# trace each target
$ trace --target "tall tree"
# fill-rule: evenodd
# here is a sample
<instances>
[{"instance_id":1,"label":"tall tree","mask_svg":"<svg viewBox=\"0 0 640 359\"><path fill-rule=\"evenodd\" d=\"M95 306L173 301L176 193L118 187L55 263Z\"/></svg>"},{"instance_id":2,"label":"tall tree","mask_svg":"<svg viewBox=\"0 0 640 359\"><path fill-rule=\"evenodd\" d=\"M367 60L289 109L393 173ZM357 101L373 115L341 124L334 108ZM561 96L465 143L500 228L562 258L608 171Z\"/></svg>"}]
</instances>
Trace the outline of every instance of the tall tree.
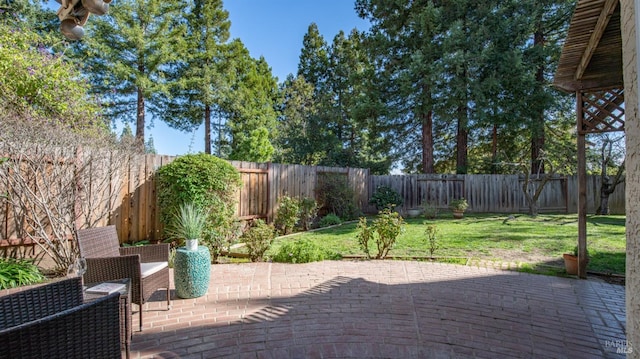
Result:
<instances>
[{"instance_id":1,"label":"tall tree","mask_svg":"<svg viewBox=\"0 0 640 359\"><path fill-rule=\"evenodd\" d=\"M379 120L386 119L390 131L396 132L397 136L408 140L395 142L406 145L399 152L414 154L413 148L420 148L418 155L421 159L419 170L424 173L434 173L434 149L433 122L435 62L439 57L440 50L436 38L440 31L440 11L432 1L398 1L392 2L381 0L358 0L355 5L360 16L369 20L372 24L367 43L375 62L378 73L376 82L378 103L383 102L388 116L379 116ZM406 156L405 161L412 161Z\"/></svg>"},{"instance_id":2,"label":"tall tree","mask_svg":"<svg viewBox=\"0 0 640 359\"><path fill-rule=\"evenodd\" d=\"M167 82L165 73L168 65L185 56L181 50L187 51L183 43L185 28L181 25L183 2L156 0L124 0L110 8L109 16L96 17L86 24L88 36L84 37L77 55L83 64L97 96L101 97L108 118L114 121L119 120L135 122L135 136L141 147L144 143L147 110L159 115L161 110L150 100L155 93L168 94Z\"/></svg>"},{"instance_id":3,"label":"tall tree","mask_svg":"<svg viewBox=\"0 0 640 359\"><path fill-rule=\"evenodd\" d=\"M282 121L288 121L287 116L296 116L295 112L299 111L294 107L298 104L288 101L294 96L312 96L312 112L307 112L305 118L308 130L305 149L301 155L314 164L329 164L327 158L332 151L339 147L338 140L330 128L332 106L333 100L328 87L330 72L330 48L315 23L311 23L304 37L299 60L297 75L299 80L291 83L287 83L283 113L285 117ZM284 138L292 133L287 132L280 135Z\"/></svg>"},{"instance_id":4,"label":"tall tree","mask_svg":"<svg viewBox=\"0 0 640 359\"><path fill-rule=\"evenodd\" d=\"M562 15L566 2L562 0L540 2L528 1L484 1L454 0L445 2L430 0L357 0L356 7L360 16L371 20L372 26L367 42L375 57L379 91L378 96L384 99L384 123L389 125L387 135L401 138L409 143L404 157L406 170L417 168L425 172L456 170L457 174L472 171L498 172L499 153L521 147L521 132L535 133L536 140L530 143L534 149L543 145L545 123L558 109L556 96L548 85L550 71L556 59L550 47L541 48L532 36L539 27L534 15L539 14L546 28L552 29L554 39L563 28ZM412 148L421 148L422 162L414 160Z\"/></svg>"},{"instance_id":5,"label":"tall tree","mask_svg":"<svg viewBox=\"0 0 640 359\"><path fill-rule=\"evenodd\" d=\"M346 167L370 167L374 173L385 173L389 171L388 148L384 146L386 142L378 136L375 114L366 102L366 96L368 81L371 74L372 65L364 50L363 43L363 34L354 29L347 36L341 31L334 37L330 50L328 76L323 96L321 96L321 110L325 113L326 127L335 138L335 148L332 148L324 162L328 165L334 165Z\"/></svg>"},{"instance_id":6,"label":"tall tree","mask_svg":"<svg viewBox=\"0 0 640 359\"><path fill-rule=\"evenodd\" d=\"M550 84L561 49L562 44L576 1L562 0L549 0L537 1L531 0L523 2L529 10L531 45L526 51L526 60L530 67L529 72L534 76L535 80L531 87L528 120L531 139L531 153L530 157L532 164L531 169L532 173L544 172L544 162L539 160L541 152L544 150L546 141L545 126L549 112L556 108L561 101L566 101L567 97L559 94Z\"/></svg>"},{"instance_id":7,"label":"tall tree","mask_svg":"<svg viewBox=\"0 0 640 359\"><path fill-rule=\"evenodd\" d=\"M317 165L326 155L324 143L326 143L323 136L324 132L319 129L318 122L318 106L314 94L314 87L301 76L294 77L290 74L280 87L280 91L282 95L280 114L278 121L278 135L275 145L275 151L274 160L281 163L291 163L307 165Z\"/></svg>"},{"instance_id":8,"label":"tall tree","mask_svg":"<svg viewBox=\"0 0 640 359\"><path fill-rule=\"evenodd\" d=\"M320 33L316 23L311 23L303 39L303 45L299 59L298 70L298 76L302 76L307 83L312 84L316 92L321 92L328 78L329 60L329 49L328 45L323 37Z\"/></svg>"},{"instance_id":9,"label":"tall tree","mask_svg":"<svg viewBox=\"0 0 640 359\"><path fill-rule=\"evenodd\" d=\"M230 43L228 57L233 75L231 87L231 93L220 106L220 114L226 118L230 138L228 159L260 162L270 161L275 151L272 142L276 136L277 118L276 105L279 99L279 94L277 82L264 58L256 59L251 58L247 49L240 41L236 39Z\"/></svg>"},{"instance_id":10,"label":"tall tree","mask_svg":"<svg viewBox=\"0 0 640 359\"><path fill-rule=\"evenodd\" d=\"M228 12L223 9L222 0L194 0L185 9L187 36L184 44L189 51L181 51L185 56L181 58L175 63L168 67L169 90L170 96L158 92L153 100L160 105L159 117L173 128L186 131L191 131L204 123L204 145L205 153L211 154L212 117L217 113L217 108L229 91L229 69L226 48L229 37L230 22L228 18Z\"/></svg>"},{"instance_id":11,"label":"tall tree","mask_svg":"<svg viewBox=\"0 0 640 359\"><path fill-rule=\"evenodd\" d=\"M308 118L307 124L313 127L312 140L307 141L308 149L305 153L317 155L318 165L370 167L374 172L387 173L390 166L388 142L385 137L379 135L375 121L375 115L368 95L373 73L373 66L363 46L363 34L354 29L347 36L342 30L335 36L330 46L325 42L316 25L312 23L304 37L297 75L312 87L315 110L314 115Z\"/></svg>"}]
</instances>

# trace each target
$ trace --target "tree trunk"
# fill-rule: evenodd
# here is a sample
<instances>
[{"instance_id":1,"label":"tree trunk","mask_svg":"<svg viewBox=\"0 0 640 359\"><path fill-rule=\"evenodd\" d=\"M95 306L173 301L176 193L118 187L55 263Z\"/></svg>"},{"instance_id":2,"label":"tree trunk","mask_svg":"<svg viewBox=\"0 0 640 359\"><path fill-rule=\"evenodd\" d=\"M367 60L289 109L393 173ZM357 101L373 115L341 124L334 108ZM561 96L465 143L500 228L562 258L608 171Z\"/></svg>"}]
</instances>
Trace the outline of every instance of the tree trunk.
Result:
<instances>
[{"instance_id":1,"label":"tree trunk","mask_svg":"<svg viewBox=\"0 0 640 359\"><path fill-rule=\"evenodd\" d=\"M624 182L622 175L624 171L626 159L619 167L615 177L612 181L607 175L606 168L603 169L602 173L603 175L601 181L600 195L601 199L600 204L596 212L597 215L606 215L610 214L609 205L608 207L609 199L610 195L614 192L618 184Z\"/></svg>"},{"instance_id":2,"label":"tree trunk","mask_svg":"<svg viewBox=\"0 0 640 359\"><path fill-rule=\"evenodd\" d=\"M145 102L144 95L141 88L138 88L137 91L136 128L136 133L135 135L137 143L144 148L145 138Z\"/></svg>"},{"instance_id":3,"label":"tree trunk","mask_svg":"<svg viewBox=\"0 0 640 359\"><path fill-rule=\"evenodd\" d=\"M492 161L490 166L490 170L491 174L497 174L497 150L498 132L498 128L497 124L493 124L492 135L492 155L491 157Z\"/></svg>"},{"instance_id":4,"label":"tree trunk","mask_svg":"<svg viewBox=\"0 0 640 359\"><path fill-rule=\"evenodd\" d=\"M609 198L609 194L607 193L602 189L601 190L601 198L600 204L596 212L597 215L609 215L610 213L608 202Z\"/></svg>"},{"instance_id":5,"label":"tree trunk","mask_svg":"<svg viewBox=\"0 0 640 359\"><path fill-rule=\"evenodd\" d=\"M430 174L435 173L434 166L433 141L433 112L429 110L426 114L422 113L420 116L422 120L422 172L426 174Z\"/></svg>"},{"instance_id":6,"label":"tree trunk","mask_svg":"<svg viewBox=\"0 0 640 359\"><path fill-rule=\"evenodd\" d=\"M457 129L456 168L456 174L466 174L468 169L468 157L467 159L468 152L467 143L468 145L467 115L466 106L461 106L458 110L458 120Z\"/></svg>"},{"instance_id":7,"label":"tree trunk","mask_svg":"<svg viewBox=\"0 0 640 359\"><path fill-rule=\"evenodd\" d=\"M544 162L541 157L545 142L544 115L544 109L540 108L539 113L535 113L532 119L531 136L531 174L540 174L545 173ZM536 84L539 91L544 91L545 84L544 71L544 64L539 64L536 73ZM540 24L534 35L534 47L544 47L545 38Z\"/></svg>"},{"instance_id":8,"label":"tree trunk","mask_svg":"<svg viewBox=\"0 0 640 359\"><path fill-rule=\"evenodd\" d=\"M204 147L206 155L207 154L211 154L211 109L210 105L206 105L205 108L204 122L205 126L204 133L205 137L204 139L205 143L205 147Z\"/></svg>"},{"instance_id":9,"label":"tree trunk","mask_svg":"<svg viewBox=\"0 0 640 359\"><path fill-rule=\"evenodd\" d=\"M529 203L529 212L528 214L533 217L537 217L538 213L538 206L537 201L535 201L531 200Z\"/></svg>"},{"instance_id":10,"label":"tree trunk","mask_svg":"<svg viewBox=\"0 0 640 359\"><path fill-rule=\"evenodd\" d=\"M461 99L462 103L460 103L457 109L458 120L457 127L457 133L456 137L457 141L456 166L456 174L466 174L468 170L468 96L469 84L465 81L465 96ZM467 63L463 64L462 78L466 80L467 74ZM464 18L464 21L466 25L466 18Z\"/></svg>"}]
</instances>

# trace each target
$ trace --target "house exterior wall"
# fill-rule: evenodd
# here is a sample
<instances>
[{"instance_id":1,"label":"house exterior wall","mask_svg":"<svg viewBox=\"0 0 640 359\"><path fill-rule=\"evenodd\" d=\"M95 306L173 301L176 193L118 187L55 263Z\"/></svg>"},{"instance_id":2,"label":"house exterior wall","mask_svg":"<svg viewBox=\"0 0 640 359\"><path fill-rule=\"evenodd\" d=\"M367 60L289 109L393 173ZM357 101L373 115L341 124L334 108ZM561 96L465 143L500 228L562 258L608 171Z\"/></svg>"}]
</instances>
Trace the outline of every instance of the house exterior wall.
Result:
<instances>
[{"instance_id":1,"label":"house exterior wall","mask_svg":"<svg viewBox=\"0 0 640 359\"><path fill-rule=\"evenodd\" d=\"M640 206L638 202L640 202L640 122L638 118L638 63L637 52L639 40L636 36L637 21L636 17L640 9L640 0L621 0L621 21L623 49L623 64L625 88L625 121L626 143L626 245L626 312L627 340L631 350L627 358L640 358Z\"/></svg>"}]
</instances>

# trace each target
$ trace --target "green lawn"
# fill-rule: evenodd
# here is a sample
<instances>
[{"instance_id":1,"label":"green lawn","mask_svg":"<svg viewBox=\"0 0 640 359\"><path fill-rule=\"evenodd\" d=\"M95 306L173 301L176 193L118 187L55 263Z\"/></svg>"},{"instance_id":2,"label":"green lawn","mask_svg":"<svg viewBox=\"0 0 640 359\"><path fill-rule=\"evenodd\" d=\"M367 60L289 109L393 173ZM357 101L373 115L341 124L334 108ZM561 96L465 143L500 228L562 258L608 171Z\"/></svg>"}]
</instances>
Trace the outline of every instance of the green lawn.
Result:
<instances>
[{"instance_id":1,"label":"green lawn","mask_svg":"<svg viewBox=\"0 0 640 359\"><path fill-rule=\"evenodd\" d=\"M415 219L407 219L405 229L390 252L390 256L404 256L421 257L429 255L428 244L424 232L427 225L435 225L438 229L439 249L435 252L435 256L444 257L468 257L474 259L524 263L528 263L526 267L543 264L562 265L562 253L572 252L577 243L577 215L540 215L535 218L525 215L518 215L506 221L507 215L475 214L466 213L463 220L453 220L450 214L445 213L435 220ZM625 268L625 216L589 216L587 222L587 240L589 253L591 257L588 269L600 272L624 274ZM356 222L332 228L278 239L273 245L274 250L282 242L305 238L312 240L330 251L345 255L363 255L356 240Z\"/></svg>"}]
</instances>

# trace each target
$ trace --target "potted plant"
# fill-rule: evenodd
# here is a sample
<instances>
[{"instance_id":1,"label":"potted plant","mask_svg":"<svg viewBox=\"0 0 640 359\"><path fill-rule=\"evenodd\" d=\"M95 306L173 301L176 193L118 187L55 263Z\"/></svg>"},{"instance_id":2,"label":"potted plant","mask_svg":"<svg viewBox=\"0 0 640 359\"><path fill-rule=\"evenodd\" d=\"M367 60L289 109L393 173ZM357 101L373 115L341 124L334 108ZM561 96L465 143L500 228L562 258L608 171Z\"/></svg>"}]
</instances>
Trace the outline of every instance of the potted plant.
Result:
<instances>
[{"instance_id":1,"label":"potted plant","mask_svg":"<svg viewBox=\"0 0 640 359\"><path fill-rule=\"evenodd\" d=\"M195 251L198 247L198 239L202 236L207 220L207 216L198 206L191 202L181 204L178 210L174 215L167 228L167 233L173 238L179 241L185 240L187 250Z\"/></svg>"},{"instance_id":2,"label":"potted plant","mask_svg":"<svg viewBox=\"0 0 640 359\"><path fill-rule=\"evenodd\" d=\"M563 257L567 274L572 275L578 275L578 247L576 246L573 251L573 253L563 253ZM587 255L586 262L588 265L589 259L589 255L587 250Z\"/></svg>"},{"instance_id":3,"label":"potted plant","mask_svg":"<svg viewBox=\"0 0 640 359\"><path fill-rule=\"evenodd\" d=\"M465 198L459 198L461 199L456 199L451 201L450 204L450 208L452 209L454 218L458 219L463 218L463 215L465 211L468 207L468 203Z\"/></svg>"}]
</instances>

